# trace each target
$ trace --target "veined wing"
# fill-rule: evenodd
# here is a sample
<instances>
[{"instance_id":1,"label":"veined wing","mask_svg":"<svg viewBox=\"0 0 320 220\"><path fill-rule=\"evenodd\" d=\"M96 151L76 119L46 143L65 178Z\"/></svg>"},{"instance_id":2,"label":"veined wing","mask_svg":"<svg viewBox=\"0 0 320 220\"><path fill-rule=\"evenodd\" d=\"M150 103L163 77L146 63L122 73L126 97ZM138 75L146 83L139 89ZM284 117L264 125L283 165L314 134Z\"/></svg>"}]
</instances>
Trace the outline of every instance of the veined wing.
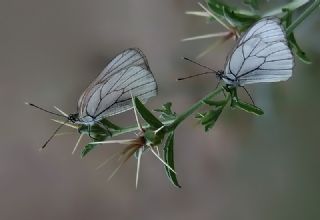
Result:
<instances>
[{"instance_id":1,"label":"veined wing","mask_svg":"<svg viewBox=\"0 0 320 220\"><path fill-rule=\"evenodd\" d=\"M93 83L97 84L97 82L106 80L119 72L132 66L139 66L143 68L144 69L150 69L148 63L148 62L145 56L141 50L137 48L129 48L118 55L114 58L110 62L106 67L99 75Z\"/></svg>"},{"instance_id":2,"label":"veined wing","mask_svg":"<svg viewBox=\"0 0 320 220\"><path fill-rule=\"evenodd\" d=\"M287 44L286 35L280 23L280 19L268 17L260 20L256 23L240 38L231 54L229 56L226 63L224 79L227 84L237 84L241 85L262 82L274 82L286 80L292 75L292 69L294 65L293 55Z\"/></svg>"},{"instance_id":3,"label":"veined wing","mask_svg":"<svg viewBox=\"0 0 320 220\"><path fill-rule=\"evenodd\" d=\"M78 110L82 109L82 105L86 103L89 96L90 91L97 85L101 83L121 71L127 69L132 66L139 66L145 69L151 70L150 69L147 60L145 56L141 50L137 48L130 48L122 52L112 59L105 68L97 77L88 87L83 93L79 99L78 104Z\"/></svg>"},{"instance_id":4,"label":"veined wing","mask_svg":"<svg viewBox=\"0 0 320 220\"><path fill-rule=\"evenodd\" d=\"M131 94L138 97L145 102L151 97L156 95L157 91L157 87L156 82L149 67L146 59L142 52L138 49L128 49L117 56L113 59L98 77L86 90L82 95L78 103L79 113L79 119L89 116L94 120L98 120L102 118L117 114L132 108Z\"/></svg>"}]
</instances>

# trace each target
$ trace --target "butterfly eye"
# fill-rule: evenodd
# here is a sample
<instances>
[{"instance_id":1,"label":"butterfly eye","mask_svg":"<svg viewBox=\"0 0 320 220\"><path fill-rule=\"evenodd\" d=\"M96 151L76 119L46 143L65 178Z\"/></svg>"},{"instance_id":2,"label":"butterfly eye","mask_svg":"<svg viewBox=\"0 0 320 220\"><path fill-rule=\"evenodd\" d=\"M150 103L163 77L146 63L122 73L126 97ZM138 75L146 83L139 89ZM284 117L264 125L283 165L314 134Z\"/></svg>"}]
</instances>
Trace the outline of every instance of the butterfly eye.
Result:
<instances>
[{"instance_id":1,"label":"butterfly eye","mask_svg":"<svg viewBox=\"0 0 320 220\"><path fill-rule=\"evenodd\" d=\"M71 122L75 123L78 119L79 114L77 113L73 114L70 114L68 118Z\"/></svg>"},{"instance_id":2,"label":"butterfly eye","mask_svg":"<svg viewBox=\"0 0 320 220\"><path fill-rule=\"evenodd\" d=\"M218 71L217 72L216 77L218 80L222 80L224 72L220 70Z\"/></svg>"}]
</instances>

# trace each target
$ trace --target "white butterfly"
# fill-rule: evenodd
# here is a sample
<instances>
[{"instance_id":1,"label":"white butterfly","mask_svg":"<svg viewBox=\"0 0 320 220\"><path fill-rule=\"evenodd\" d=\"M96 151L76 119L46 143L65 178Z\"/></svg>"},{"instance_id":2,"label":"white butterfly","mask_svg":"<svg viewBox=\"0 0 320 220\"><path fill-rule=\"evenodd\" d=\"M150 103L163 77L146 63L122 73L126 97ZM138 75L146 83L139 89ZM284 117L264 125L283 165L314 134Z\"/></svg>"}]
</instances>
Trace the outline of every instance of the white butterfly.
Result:
<instances>
[{"instance_id":1,"label":"white butterfly","mask_svg":"<svg viewBox=\"0 0 320 220\"><path fill-rule=\"evenodd\" d=\"M136 48L130 48L117 55L88 87L81 96L78 102L78 113L67 115L63 114L59 114L52 112L30 103L25 103L55 115L64 117L67 119L65 123L58 127L51 137L47 141L42 147L43 149L60 128L66 123L70 121L76 124L81 124L91 126L96 123L104 128L104 127L99 121L103 118L118 114L133 108L131 97L138 97L142 102L146 102L151 97L155 96L157 93L157 85L146 58L142 51Z\"/></svg>"},{"instance_id":2,"label":"white butterfly","mask_svg":"<svg viewBox=\"0 0 320 220\"><path fill-rule=\"evenodd\" d=\"M257 22L246 32L242 35L227 59L225 66L224 72L220 72L217 76L225 81L226 84L234 86L242 86L246 84L265 82L273 82L284 81L291 77L294 64L294 60L293 55L288 45L285 31L281 24L279 19L274 17L269 17L261 19Z\"/></svg>"},{"instance_id":3,"label":"white butterfly","mask_svg":"<svg viewBox=\"0 0 320 220\"><path fill-rule=\"evenodd\" d=\"M132 48L124 51L115 57L100 74L89 86L82 94L78 102L78 113L70 115L73 122L80 124L84 124L91 125L103 118L124 112L132 108L131 94L144 102L157 94L157 85L149 66L146 58L142 51L136 48Z\"/></svg>"},{"instance_id":4,"label":"white butterfly","mask_svg":"<svg viewBox=\"0 0 320 220\"><path fill-rule=\"evenodd\" d=\"M253 83L285 81L292 76L292 71L294 64L294 60L293 55L288 45L285 32L278 18L272 17L266 17L257 22L247 31L240 37L227 59L225 66L224 71L216 71L200 64L185 57L185 59L210 70L210 72L200 73L199 75L210 73L215 73L219 79L224 81L227 85L235 87ZM179 78L184 79L191 77Z\"/></svg>"}]
</instances>

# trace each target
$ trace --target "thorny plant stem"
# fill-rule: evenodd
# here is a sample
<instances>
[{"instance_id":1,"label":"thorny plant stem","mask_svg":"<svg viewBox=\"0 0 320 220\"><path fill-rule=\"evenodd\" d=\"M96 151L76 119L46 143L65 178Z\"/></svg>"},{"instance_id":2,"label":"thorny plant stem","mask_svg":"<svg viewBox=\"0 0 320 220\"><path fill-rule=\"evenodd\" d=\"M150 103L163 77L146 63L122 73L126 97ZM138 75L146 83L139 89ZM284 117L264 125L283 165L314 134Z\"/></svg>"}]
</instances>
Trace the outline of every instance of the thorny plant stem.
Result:
<instances>
[{"instance_id":1,"label":"thorny plant stem","mask_svg":"<svg viewBox=\"0 0 320 220\"><path fill-rule=\"evenodd\" d=\"M200 107L204 105L205 105L205 100L208 100L212 98L222 92L224 89L225 88L221 87L211 92L206 96L194 104L188 109L186 111L176 118L174 122L170 124L167 128L168 131L172 131L183 121L192 114Z\"/></svg>"},{"instance_id":2,"label":"thorny plant stem","mask_svg":"<svg viewBox=\"0 0 320 220\"><path fill-rule=\"evenodd\" d=\"M205 100L208 100L212 98L220 93L225 89L221 87L211 92L206 96L194 104L183 113L174 120L166 120L161 122L165 125L168 132L171 131L175 130L176 127L183 121L192 114L199 108L204 105L205 105ZM112 135L113 137L132 132L139 131L139 127L136 125L134 125L114 131ZM143 125L141 126L145 129L149 127L149 125ZM224 100L227 101L227 100L228 99Z\"/></svg>"},{"instance_id":3,"label":"thorny plant stem","mask_svg":"<svg viewBox=\"0 0 320 220\"><path fill-rule=\"evenodd\" d=\"M123 128L122 128L119 130L117 130L112 133L112 137L118 136L124 134L133 132L138 131L140 130L138 125L134 125L132 126L127 127ZM167 121L163 121L161 122L165 125L168 125L172 123L173 122L175 121L173 120L165 120ZM142 128L145 129L149 128L151 126L149 125L142 125Z\"/></svg>"}]
</instances>

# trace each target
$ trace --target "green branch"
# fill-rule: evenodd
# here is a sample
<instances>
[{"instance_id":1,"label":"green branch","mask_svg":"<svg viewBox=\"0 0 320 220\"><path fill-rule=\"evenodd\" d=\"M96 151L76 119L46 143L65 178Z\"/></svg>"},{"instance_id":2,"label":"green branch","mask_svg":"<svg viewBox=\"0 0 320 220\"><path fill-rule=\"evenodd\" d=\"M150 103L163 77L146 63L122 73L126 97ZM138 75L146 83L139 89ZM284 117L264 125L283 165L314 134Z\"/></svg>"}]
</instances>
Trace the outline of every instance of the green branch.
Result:
<instances>
[{"instance_id":1,"label":"green branch","mask_svg":"<svg viewBox=\"0 0 320 220\"><path fill-rule=\"evenodd\" d=\"M179 124L192 114L199 108L204 105L206 105L206 100L209 100L223 91L225 89L222 87L216 89L200 100L194 104L184 112L175 119L167 120L162 120L161 123L166 126L166 131L169 132L174 131ZM112 132L112 137L118 136L124 134L139 131L139 129L138 125L133 125L128 127L120 128ZM143 129L147 129L151 126L148 124L142 125ZM227 98L222 102L227 102L228 98ZM100 131L103 132L103 130Z\"/></svg>"},{"instance_id":2,"label":"green branch","mask_svg":"<svg viewBox=\"0 0 320 220\"><path fill-rule=\"evenodd\" d=\"M195 112L195 110L196 110L201 107L201 106L205 104L205 101L210 99L217 95L225 89L221 87L213 91L203 98L194 104L192 106L179 116L178 116L174 122L167 127L168 131L172 131L175 130L176 127L189 116Z\"/></svg>"}]
</instances>

